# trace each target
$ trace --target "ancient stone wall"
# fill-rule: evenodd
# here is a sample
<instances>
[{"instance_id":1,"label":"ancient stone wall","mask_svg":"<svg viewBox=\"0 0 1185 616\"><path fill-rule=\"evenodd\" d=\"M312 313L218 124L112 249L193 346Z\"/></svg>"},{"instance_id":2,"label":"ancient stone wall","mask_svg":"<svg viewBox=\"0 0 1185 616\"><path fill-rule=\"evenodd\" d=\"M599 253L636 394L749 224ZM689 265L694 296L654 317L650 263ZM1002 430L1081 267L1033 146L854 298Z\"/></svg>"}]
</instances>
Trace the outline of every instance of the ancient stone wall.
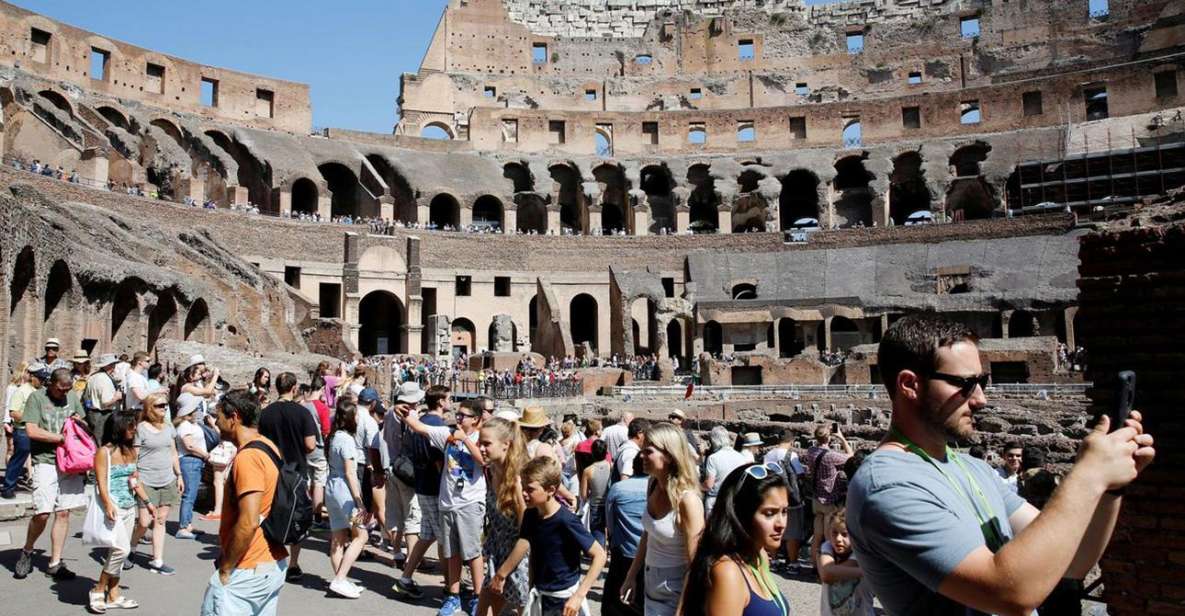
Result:
<instances>
[{"instance_id":1,"label":"ancient stone wall","mask_svg":"<svg viewBox=\"0 0 1185 616\"><path fill-rule=\"evenodd\" d=\"M1128 488L1114 538L1100 565L1111 615L1179 614L1185 611L1185 593L1180 572L1185 561L1185 492L1181 480L1185 467L1185 425L1181 417L1181 402L1185 397L1185 375L1179 347L1185 333L1185 195L1178 192L1169 204L1143 209L1082 241L1080 277L1080 319L1090 358L1089 378L1096 384L1091 393L1095 413L1110 408L1116 372L1129 369L1137 372L1136 406L1144 415L1144 425L1156 438L1157 458L1136 483Z\"/></svg>"}]
</instances>

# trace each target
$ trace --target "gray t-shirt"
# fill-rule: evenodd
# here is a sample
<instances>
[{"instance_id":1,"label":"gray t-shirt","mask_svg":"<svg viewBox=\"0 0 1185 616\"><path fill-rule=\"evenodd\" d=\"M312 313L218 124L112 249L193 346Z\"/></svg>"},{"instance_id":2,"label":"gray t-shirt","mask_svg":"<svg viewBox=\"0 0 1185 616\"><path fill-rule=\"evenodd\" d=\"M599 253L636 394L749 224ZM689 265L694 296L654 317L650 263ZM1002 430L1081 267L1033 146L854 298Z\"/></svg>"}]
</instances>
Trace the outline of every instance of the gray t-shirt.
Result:
<instances>
[{"instance_id":1,"label":"gray t-shirt","mask_svg":"<svg viewBox=\"0 0 1185 616\"><path fill-rule=\"evenodd\" d=\"M357 464L359 455L354 437L343 430L339 430L332 435L328 457L329 479L346 479L346 460L354 459Z\"/></svg>"},{"instance_id":2,"label":"gray t-shirt","mask_svg":"<svg viewBox=\"0 0 1185 616\"><path fill-rule=\"evenodd\" d=\"M137 465L141 483L150 487L160 488L168 485L177 479L173 468L173 455L176 433L172 425L166 423L159 431L145 421L137 425L135 445L140 450Z\"/></svg>"},{"instance_id":3,"label":"gray t-shirt","mask_svg":"<svg viewBox=\"0 0 1185 616\"><path fill-rule=\"evenodd\" d=\"M732 471L749 462L743 454L730 447L726 447L709 456L705 465L705 475L715 478L712 488L708 493L708 497L713 498L717 496L721 485Z\"/></svg>"},{"instance_id":4,"label":"gray t-shirt","mask_svg":"<svg viewBox=\"0 0 1185 616\"><path fill-rule=\"evenodd\" d=\"M918 614L962 615L977 613L937 593L938 586L971 552L986 544L978 519L970 507L975 506L986 520L989 516L961 467L952 460L934 462L962 487L960 492L932 465L913 452L877 451L867 457L850 483L847 494L847 523L864 576L890 615ZM1026 502L1007 487L996 472L983 461L963 455L958 458L964 463L986 498L1004 536L1010 539L1013 535L1008 518Z\"/></svg>"},{"instance_id":5,"label":"gray t-shirt","mask_svg":"<svg viewBox=\"0 0 1185 616\"><path fill-rule=\"evenodd\" d=\"M429 426L427 436L432 446L443 451L445 456L443 471L441 477L439 504L442 511L456 511L469 506L480 504L484 505L486 496L486 483L483 469L473 457L465 444L448 441L454 430L446 426L437 427ZM470 441L476 443L480 433L474 432L467 437Z\"/></svg>"}]
</instances>

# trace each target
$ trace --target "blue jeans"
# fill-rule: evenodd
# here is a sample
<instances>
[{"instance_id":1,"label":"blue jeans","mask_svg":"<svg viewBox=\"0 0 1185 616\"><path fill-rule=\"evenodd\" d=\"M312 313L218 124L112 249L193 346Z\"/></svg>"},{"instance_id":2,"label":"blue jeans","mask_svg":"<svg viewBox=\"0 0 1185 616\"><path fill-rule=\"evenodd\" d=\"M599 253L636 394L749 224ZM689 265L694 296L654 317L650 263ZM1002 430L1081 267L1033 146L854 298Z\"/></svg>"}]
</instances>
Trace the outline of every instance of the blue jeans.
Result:
<instances>
[{"instance_id":1,"label":"blue jeans","mask_svg":"<svg viewBox=\"0 0 1185 616\"><path fill-rule=\"evenodd\" d=\"M201 482L202 472L204 465L204 460L195 456L185 455L180 458L180 467L182 478L184 482L184 489L181 500L179 518L179 528L188 528L192 522L194 507Z\"/></svg>"},{"instance_id":2,"label":"blue jeans","mask_svg":"<svg viewBox=\"0 0 1185 616\"><path fill-rule=\"evenodd\" d=\"M236 569L232 571L227 584L223 585L216 570L211 577L202 602L201 616L274 616L277 610L280 591L284 584L288 563L286 559L272 563L263 563L253 569Z\"/></svg>"},{"instance_id":3,"label":"blue jeans","mask_svg":"<svg viewBox=\"0 0 1185 616\"><path fill-rule=\"evenodd\" d=\"M13 453L6 467L2 489L5 493L14 491L19 480L25 471L25 466L31 451L30 441L24 428L20 428L13 431Z\"/></svg>"}]
</instances>

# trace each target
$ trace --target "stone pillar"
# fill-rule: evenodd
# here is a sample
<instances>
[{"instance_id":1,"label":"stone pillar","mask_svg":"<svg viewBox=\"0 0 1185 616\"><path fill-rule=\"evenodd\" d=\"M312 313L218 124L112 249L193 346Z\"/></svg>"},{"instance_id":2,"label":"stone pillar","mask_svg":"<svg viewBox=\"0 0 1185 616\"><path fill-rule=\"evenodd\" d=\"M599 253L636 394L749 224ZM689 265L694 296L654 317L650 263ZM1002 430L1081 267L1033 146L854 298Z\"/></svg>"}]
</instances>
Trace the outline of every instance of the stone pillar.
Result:
<instances>
[{"instance_id":1,"label":"stone pillar","mask_svg":"<svg viewBox=\"0 0 1185 616\"><path fill-rule=\"evenodd\" d=\"M417 215L416 222L426 224L429 222L430 216L430 206L426 205L418 205L416 208Z\"/></svg>"},{"instance_id":2,"label":"stone pillar","mask_svg":"<svg viewBox=\"0 0 1185 616\"><path fill-rule=\"evenodd\" d=\"M283 217L289 216L291 213L291 191L280 190L278 193L278 213Z\"/></svg>"},{"instance_id":3,"label":"stone pillar","mask_svg":"<svg viewBox=\"0 0 1185 616\"><path fill-rule=\"evenodd\" d=\"M461 207L459 210L459 224L462 229L467 227L473 223L473 211L471 207Z\"/></svg>"},{"instance_id":4,"label":"stone pillar","mask_svg":"<svg viewBox=\"0 0 1185 616\"><path fill-rule=\"evenodd\" d=\"M591 234L599 233L602 227L602 213L600 209L590 209L588 214L589 218L588 222L589 226L588 232Z\"/></svg>"},{"instance_id":5,"label":"stone pillar","mask_svg":"<svg viewBox=\"0 0 1185 616\"><path fill-rule=\"evenodd\" d=\"M681 234L688 230L690 223L690 213L688 209L678 208L675 211L675 232Z\"/></svg>"},{"instance_id":6,"label":"stone pillar","mask_svg":"<svg viewBox=\"0 0 1185 616\"><path fill-rule=\"evenodd\" d=\"M517 230L517 211L513 209L505 209L503 215L503 233L513 233L516 228Z\"/></svg>"},{"instance_id":7,"label":"stone pillar","mask_svg":"<svg viewBox=\"0 0 1185 616\"><path fill-rule=\"evenodd\" d=\"M731 219L732 215L730 210L723 209L719 209L717 213L718 219L718 233L722 233L726 234L732 232L731 223Z\"/></svg>"},{"instance_id":8,"label":"stone pillar","mask_svg":"<svg viewBox=\"0 0 1185 616\"><path fill-rule=\"evenodd\" d=\"M547 233L558 235L561 233L561 214L559 210L549 208L546 210L547 218L547 224L546 229Z\"/></svg>"},{"instance_id":9,"label":"stone pillar","mask_svg":"<svg viewBox=\"0 0 1185 616\"><path fill-rule=\"evenodd\" d=\"M236 205L246 205L249 200L249 193L247 187L235 185L235 186L227 186L227 195L231 204ZM326 203L328 203L330 199L326 198Z\"/></svg>"},{"instance_id":10,"label":"stone pillar","mask_svg":"<svg viewBox=\"0 0 1185 616\"><path fill-rule=\"evenodd\" d=\"M1014 311L1012 310L1005 310L1001 312L1000 322L1001 320L1001 339L1009 339L1009 326L1012 315Z\"/></svg>"},{"instance_id":11,"label":"stone pillar","mask_svg":"<svg viewBox=\"0 0 1185 616\"><path fill-rule=\"evenodd\" d=\"M826 317L824 320L824 349L829 352L833 350L832 343L832 329L831 331L833 317Z\"/></svg>"},{"instance_id":12,"label":"stone pillar","mask_svg":"<svg viewBox=\"0 0 1185 616\"><path fill-rule=\"evenodd\" d=\"M1078 306L1071 306L1064 309L1063 313L1065 332L1065 342L1067 349L1071 352L1077 347L1076 334L1074 324L1074 319L1078 311Z\"/></svg>"},{"instance_id":13,"label":"stone pillar","mask_svg":"<svg viewBox=\"0 0 1185 616\"><path fill-rule=\"evenodd\" d=\"M427 354L436 358L447 357L451 356L451 323L448 315L430 315L428 318L428 324L427 329L424 333L428 338Z\"/></svg>"},{"instance_id":14,"label":"stone pillar","mask_svg":"<svg viewBox=\"0 0 1185 616\"><path fill-rule=\"evenodd\" d=\"M81 177L85 178L89 178L97 184L105 186L109 178L109 161L106 156L96 148L91 148L83 152L81 159L78 164L78 172Z\"/></svg>"},{"instance_id":15,"label":"stone pillar","mask_svg":"<svg viewBox=\"0 0 1185 616\"><path fill-rule=\"evenodd\" d=\"M636 236L649 235L650 217L648 212L639 207L634 210L634 227Z\"/></svg>"},{"instance_id":16,"label":"stone pillar","mask_svg":"<svg viewBox=\"0 0 1185 616\"><path fill-rule=\"evenodd\" d=\"M773 335L771 354L774 357L780 357L780 332L779 323L780 319L776 317L772 319L771 324Z\"/></svg>"},{"instance_id":17,"label":"stone pillar","mask_svg":"<svg viewBox=\"0 0 1185 616\"><path fill-rule=\"evenodd\" d=\"M818 190L818 201L820 209L820 228L825 229L834 228L835 224L834 219L834 214L835 210L833 200L837 197L830 181L825 183L820 182Z\"/></svg>"},{"instance_id":18,"label":"stone pillar","mask_svg":"<svg viewBox=\"0 0 1185 616\"><path fill-rule=\"evenodd\" d=\"M379 217L384 220L394 220L394 199L389 195L384 195L379 198Z\"/></svg>"},{"instance_id":19,"label":"stone pillar","mask_svg":"<svg viewBox=\"0 0 1185 616\"><path fill-rule=\"evenodd\" d=\"M331 219L332 215L332 196L318 195L317 212L321 220L327 221Z\"/></svg>"}]
</instances>

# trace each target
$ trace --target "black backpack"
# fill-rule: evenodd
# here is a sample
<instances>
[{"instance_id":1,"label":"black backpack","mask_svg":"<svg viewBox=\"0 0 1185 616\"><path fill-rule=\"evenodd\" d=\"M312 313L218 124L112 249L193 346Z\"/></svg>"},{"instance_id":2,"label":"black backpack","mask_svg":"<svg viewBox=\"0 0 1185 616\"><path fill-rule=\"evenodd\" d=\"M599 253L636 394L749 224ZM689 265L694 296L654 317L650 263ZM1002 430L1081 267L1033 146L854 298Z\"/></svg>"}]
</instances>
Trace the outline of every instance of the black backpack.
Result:
<instances>
[{"instance_id":1,"label":"black backpack","mask_svg":"<svg viewBox=\"0 0 1185 616\"><path fill-rule=\"evenodd\" d=\"M291 545L299 543L310 533L313 522L313 509L306 476L295 462L286 463L268 446L261 441L257 440L246 445L243 449L256 449L265 452L277 467L279 473L271 509L260 525L268 542L273 545Z\"/></svg>"}]
</instances>

